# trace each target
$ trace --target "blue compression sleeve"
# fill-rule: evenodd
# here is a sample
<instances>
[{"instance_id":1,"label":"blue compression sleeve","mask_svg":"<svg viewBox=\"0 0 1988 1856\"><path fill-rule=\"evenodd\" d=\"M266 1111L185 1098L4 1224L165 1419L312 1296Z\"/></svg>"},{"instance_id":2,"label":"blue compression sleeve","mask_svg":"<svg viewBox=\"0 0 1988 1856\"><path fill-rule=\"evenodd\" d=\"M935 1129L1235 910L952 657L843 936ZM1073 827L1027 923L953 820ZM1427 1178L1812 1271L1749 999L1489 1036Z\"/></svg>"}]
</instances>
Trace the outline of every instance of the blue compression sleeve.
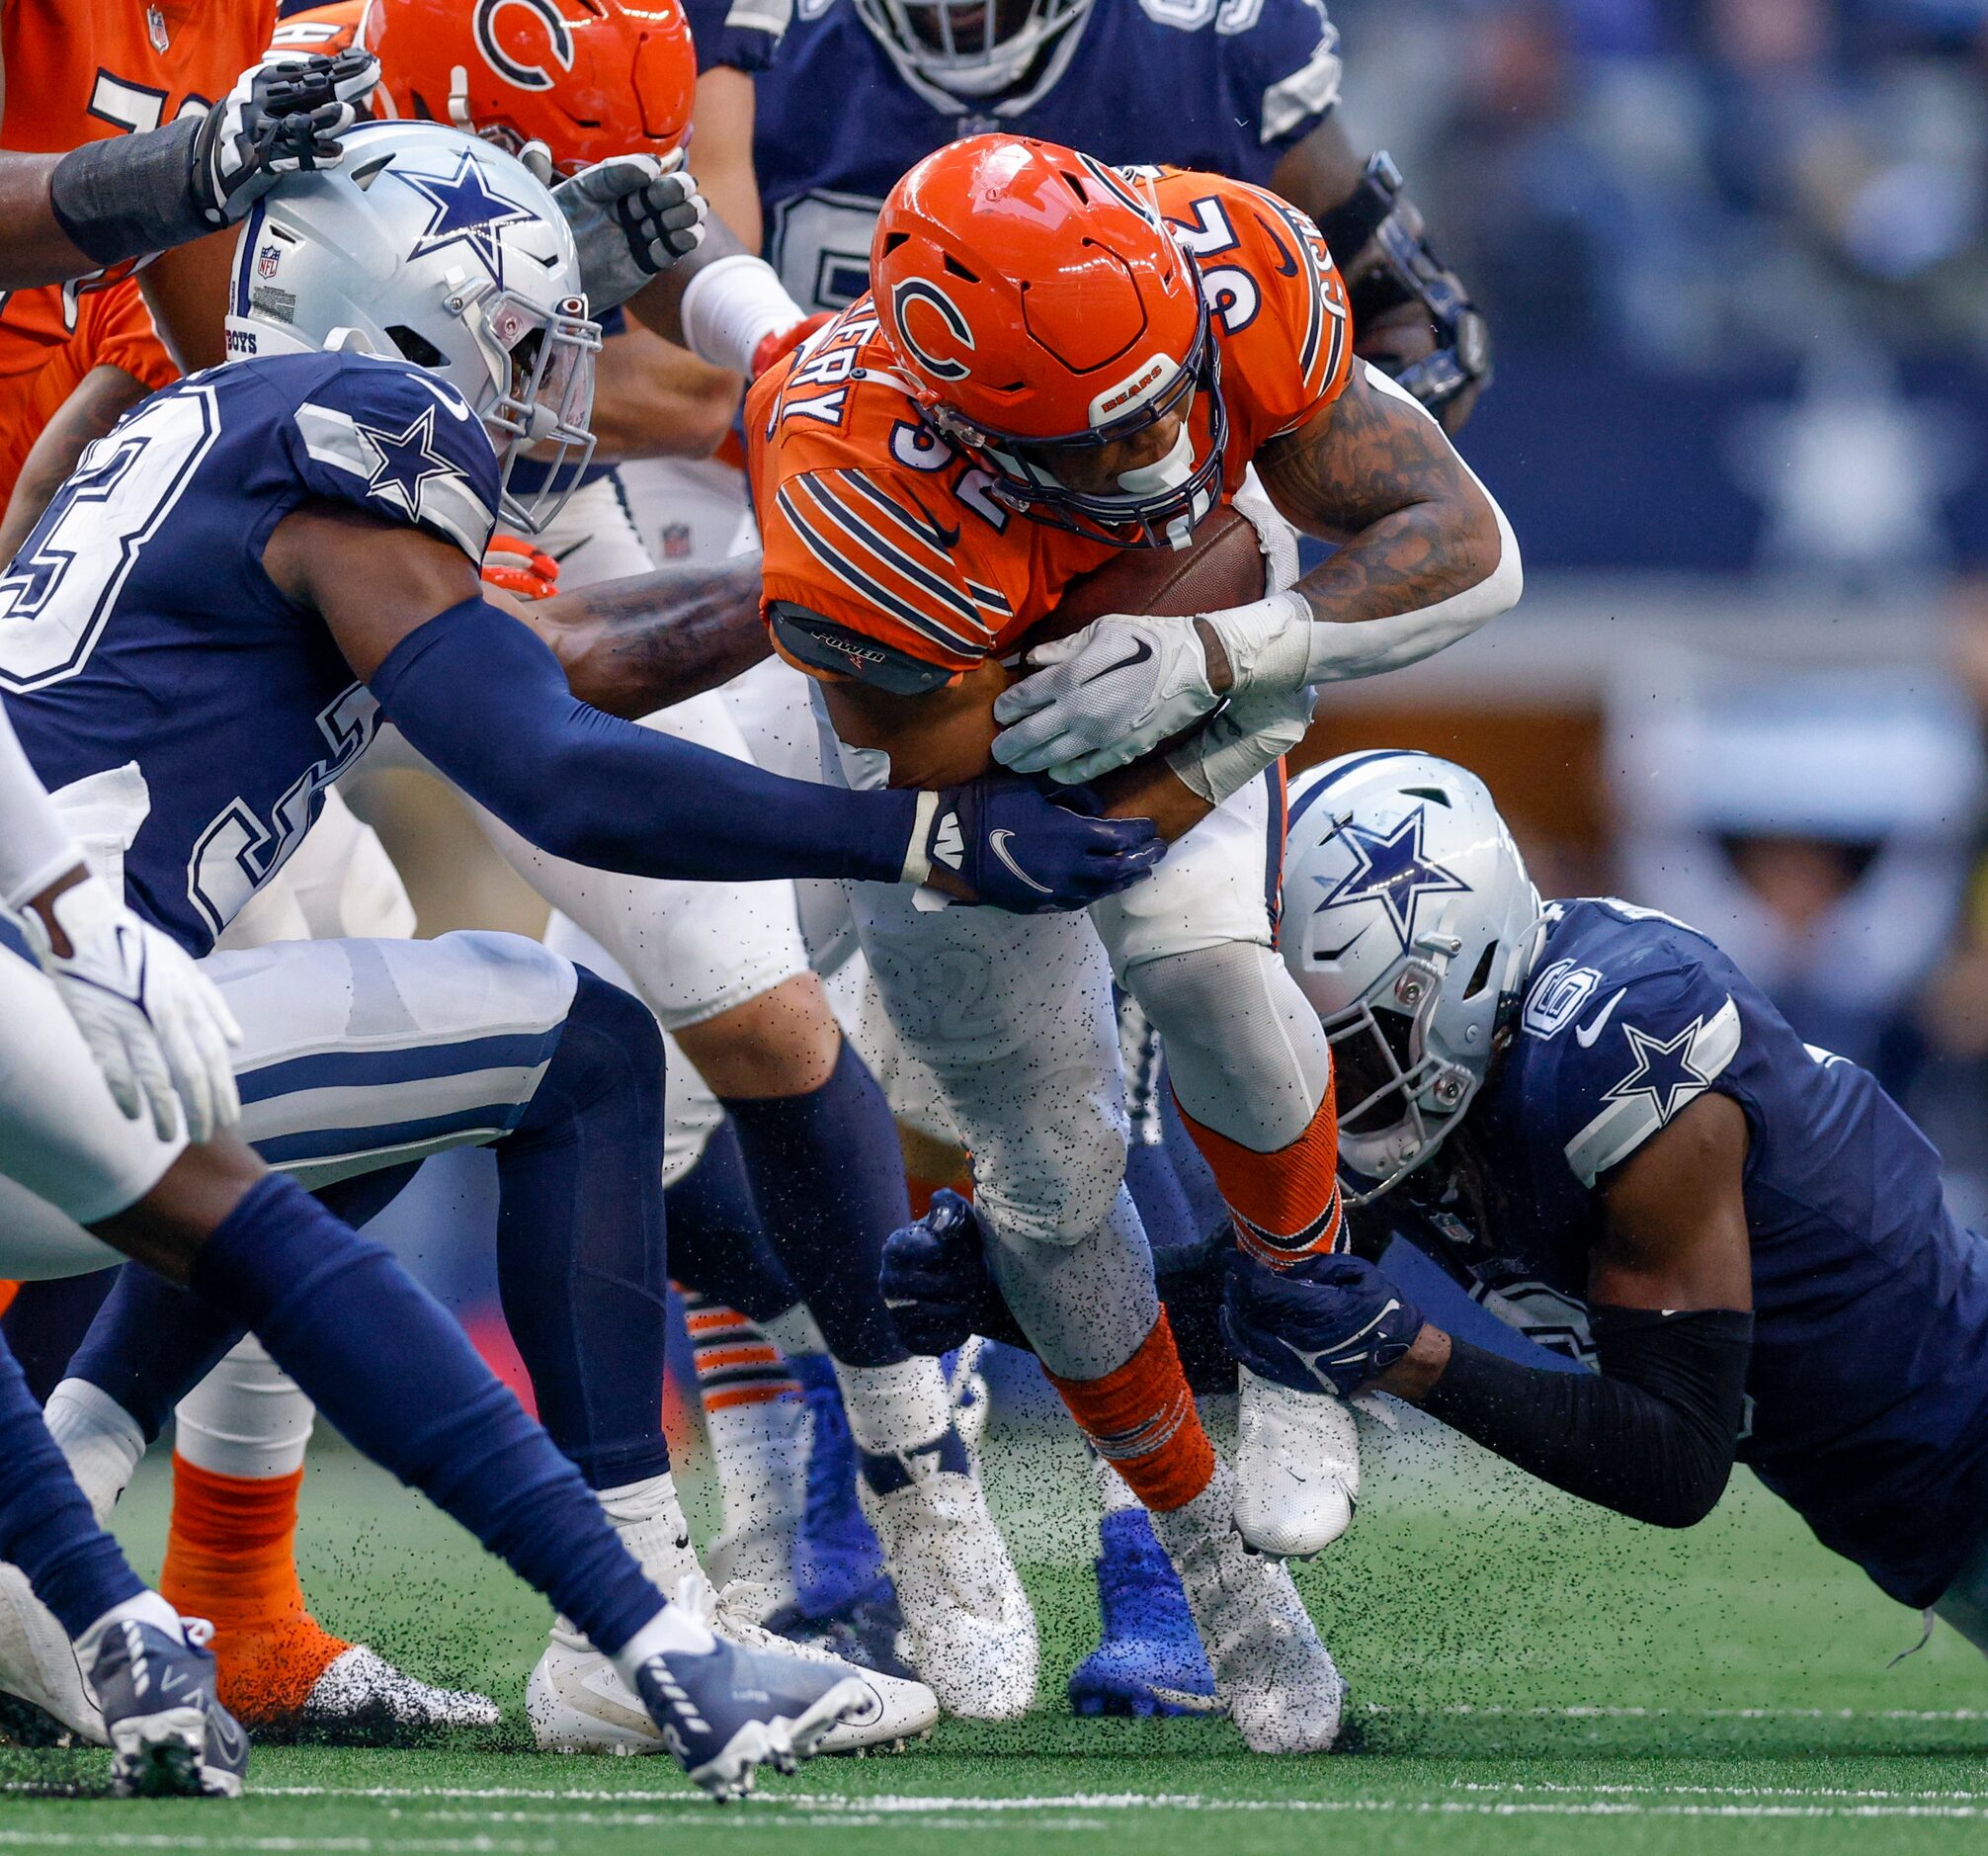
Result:
<instances>
[{"instance_id":1,"label":"blue compression sleeve","mask_svg":"<svg viewBox=\"0 0 1988 1856\"><path fill-rule=\"evenodd\" d=\"M784 778L596 710L574 698L554 653L529 628L478 598L442 612L402 639L368 681L387 717L447 776L538 847L588 866L639 876L733 882L801 877L897 882L901 877L918 801L914 793L857 793Z\"/></svg>"}]
</instances>

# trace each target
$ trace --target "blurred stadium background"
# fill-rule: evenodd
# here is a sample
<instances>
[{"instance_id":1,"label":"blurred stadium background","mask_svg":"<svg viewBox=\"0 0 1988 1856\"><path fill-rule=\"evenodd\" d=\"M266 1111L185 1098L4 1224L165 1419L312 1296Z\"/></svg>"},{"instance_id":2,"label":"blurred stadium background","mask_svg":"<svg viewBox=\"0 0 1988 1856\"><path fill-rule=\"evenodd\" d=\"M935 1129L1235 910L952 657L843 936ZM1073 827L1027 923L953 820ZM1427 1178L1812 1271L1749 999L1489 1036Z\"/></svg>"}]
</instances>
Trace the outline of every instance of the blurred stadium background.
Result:
<instances>
[{"instance_id":1,"label":"blurred stadium background","mask_svg":"<svg viewBox=\"0 0 1988 1856\"><path fill-rule=\"evenodd\" d=\"M1806 1038L1870 1065L1941 1142L1962 1219L1988 1223L1988 841L1982 780L1988 678L1988 3L1969 0L1338 0L1348 124L1358 144L1392 148L1438 242L1491 319L1498 374L1460 442L1510 514L1527 555L1529 590L1518 612L1418 669L1329 693L1304 756L1414 743L1483 772L1515 820L1545 894L1613 892L1677 913L1716 936L1769 987ZM469 925L538 929L544 907L487 852L474 825L418 774L383 773L352 795L410 874L423 933ZM403 1248L498 1346L482 1217L487 1162L449 1155L390 1216Z\"/></svg>"}]
</instances>

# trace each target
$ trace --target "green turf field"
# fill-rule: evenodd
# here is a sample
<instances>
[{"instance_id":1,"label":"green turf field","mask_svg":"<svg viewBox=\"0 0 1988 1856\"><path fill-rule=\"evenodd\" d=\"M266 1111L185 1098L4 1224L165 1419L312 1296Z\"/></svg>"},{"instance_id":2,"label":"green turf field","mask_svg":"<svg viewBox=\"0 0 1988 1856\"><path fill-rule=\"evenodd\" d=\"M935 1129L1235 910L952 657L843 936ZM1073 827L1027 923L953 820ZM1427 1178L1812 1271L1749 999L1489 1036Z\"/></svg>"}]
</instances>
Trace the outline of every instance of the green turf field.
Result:
<instances>
[{"instance_id":1,"label":"green turf field","mask_svg":"<svg viewBox=\"0 0 1988 1856\"><path fill-rule=\"evenodd\" d=\"M1383 1440L1357 1528L1333 1555L1299 1575L1354 1689L1355 1754L1298 1762L1252 1758L1218 1722L1079 1723L1061 1707L1060 1681L1094 1629L1075 1453L1038 1443L990 1450L989 1478L1039 1608L1045 1675L1040 1712L1018 1728L952 1726L901 1756L817 1762L742 1808L708 1807L664 1760L566 1761L526 1754L516 1715L544 1617L538 1603L427 1508L337 1450L316 1452L306 1493L305 1581L326 1620L423 1671L492 1691L513 1713L503 1739L436 1752L259 1748L243 1805L124 1804L81 1795L102 1784L105 1754L0 1750L0 1849L553 1853L870 1851L1412 1851L1436 1842L1491 1856L1576 1848L1803 1852L1982 1849L1988 1830L1988 1666L1949 1631L1893 1668L1887 1660L1917 1641L1919 1619L1885 1600L1748 1481L1695 1534L1670 1537L1547 1496L1468 1460ZM157 1564L165 1479L149 1467L120 1519L141 1567Z\"/></svg>"}]
</instances>

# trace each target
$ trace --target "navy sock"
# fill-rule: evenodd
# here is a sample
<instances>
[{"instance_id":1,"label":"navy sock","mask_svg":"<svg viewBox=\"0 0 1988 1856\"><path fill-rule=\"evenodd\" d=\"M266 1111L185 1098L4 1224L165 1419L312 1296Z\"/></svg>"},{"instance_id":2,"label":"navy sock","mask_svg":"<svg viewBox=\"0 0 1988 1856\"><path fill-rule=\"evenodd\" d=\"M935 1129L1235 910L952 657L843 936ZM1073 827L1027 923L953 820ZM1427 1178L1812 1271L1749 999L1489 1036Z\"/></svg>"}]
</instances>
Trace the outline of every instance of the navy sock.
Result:
<instances>
[{"instance_id":1,"label":"navy sock","mask_svg":"<svg viewBox=\"0 0 1988 1856\"><path fill-rule=\"evenodd\" d=\"M405 1274L385 1249L342 1224L290 1180L270 1174L259 1181L210 1235L194 1265L193 1292L256 1333L267 1350L353 1445L435 1501L564 1613L606 1653L614 1654L661 1608L662 1597L627 1554L579 1473L477 1357L457 1323Z\"/></svg>"},{"instance_id":2,"label":"navy sock","mask_svg":"<svg viewBox=\"0 0 1988 1856\"><path fill-rule=\"evenodd\" d=\"M135 1420L147 1441L155 1440L174 1407L240 1339L245 1328L218 1309L137 1264L128 1263L117 1272L117 1279L69 1364L68 1376L88 1381L108 1394Z\"/></svg>"},{"instance_id":3,"label":"navy sock","mask_svg":"<svg viewBox=\"0 0 1988 1856\"><path fill-rule=\"evenodd\" d=\"M804 1096L725 1099L751 1178L753 1194L772 1244L820 1328L833 1357L849 1365L869 1367L894 1364L908 1358L877 1285L883 1244L892 1231L911 1223L901 1152L892 1116L882 1090L849 1042L844 1041L834 1070L823 1086Z\"/></svg>"},{"instance_id":4,"label":"navy sock","mask_svg":"<svg viewBox=\"0 0 1988 1856\"><path fill-rule=\"evenodd\" d=\"M652 1014L633 997L582 969L572 1006L547 1069L515 1131L497 1145L499 1287L506 1319L533 1384L541 1422L596 1488L614 1487L662 1474L671 1466L661 1424L669 1271L661 1167L664 1126L664 1048Z\"/></svg>"},{"instance_id":5,"label":"navy sock","mask_svg":"<svg viewBox=\"0 0 1988 1856\"><path fill-rule=\"evenodd\" d=\"M789 1310L802 1298L770 1246L750 1190L736 1134L728 1121L711 1136L696 1166L666 1193L672 1276L676 1282L762 1324Z\"/></svg>"},{"instance_id":6,"label":"navy sock","mask_svg":"<svg viewBox=\"0 0 1988 1856\"><path fill-rule=\"evenodd\" d=\"M0 1558L17 1565L71 1639L79 1638L98 1617L146 1589L126 1562L116 1541L96 1525L86 1498L76 1484L15 1359L0 1345Z\"/></svg>"}]
</instances>

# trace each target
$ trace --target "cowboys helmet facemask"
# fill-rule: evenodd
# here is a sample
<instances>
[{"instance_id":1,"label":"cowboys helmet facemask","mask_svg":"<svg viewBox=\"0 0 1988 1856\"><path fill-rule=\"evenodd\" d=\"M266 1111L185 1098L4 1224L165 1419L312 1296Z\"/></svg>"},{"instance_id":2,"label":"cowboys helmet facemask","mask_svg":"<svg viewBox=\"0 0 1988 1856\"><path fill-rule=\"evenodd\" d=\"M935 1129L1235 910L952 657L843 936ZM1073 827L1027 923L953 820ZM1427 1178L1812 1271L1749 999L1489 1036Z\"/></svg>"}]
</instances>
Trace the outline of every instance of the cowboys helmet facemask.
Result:
<instances>
[{"instance_id":1,"label":"cowboys helmet facemask","mask_svg":"<svg viewBox=\"0 0 1988 1856\"><path fill-rule=\"evenodd\" d=\"M591 458L595 441L590 425L600 329L589 317L573 236L551 195L520 162L484 140L429 122L387 122L360 125L346 134L341 165L286 178L256 206L239 235L227 326L230 357L320 351L330 346L404 358L449 381L477 413L497 448L502 474L501 514L506 524L537 534L551 522ZM539 487L522 500L510 491L516 465L529 449L548 468Z\"/></svg>"},{"instance_id":2,"label":"cowboys helmet facemask","mask_svg":"<svg viewBox=\"0 0 1988 1856\"><path fill-rule=\"evenodd\" d=\"M1345 755L1307 772L1291 787L1282 948L1287 968L1318 1013L1331 1045L1336 1080L1342 1184L1347 1204L1367 1204L1426 1161L1461 1120L1485 1079L1499 1030L1513 1021L1544 934L1541 899L1485 785L1463 767L1425 754L1387 750Z\"/></svg>"},{"instance_id":3,"label":"cowboys helmet facemask","mask_svg":"<svg viewBox=\"0 0 1988 1856\"><path fill-rule=\"evenodd\" d=\"M958 99L994 97L1020 84L1045 50L1058 40L1079 27L1096 0L854 0L860 17L904 74Z\"/></svg>"}]
</instances>

